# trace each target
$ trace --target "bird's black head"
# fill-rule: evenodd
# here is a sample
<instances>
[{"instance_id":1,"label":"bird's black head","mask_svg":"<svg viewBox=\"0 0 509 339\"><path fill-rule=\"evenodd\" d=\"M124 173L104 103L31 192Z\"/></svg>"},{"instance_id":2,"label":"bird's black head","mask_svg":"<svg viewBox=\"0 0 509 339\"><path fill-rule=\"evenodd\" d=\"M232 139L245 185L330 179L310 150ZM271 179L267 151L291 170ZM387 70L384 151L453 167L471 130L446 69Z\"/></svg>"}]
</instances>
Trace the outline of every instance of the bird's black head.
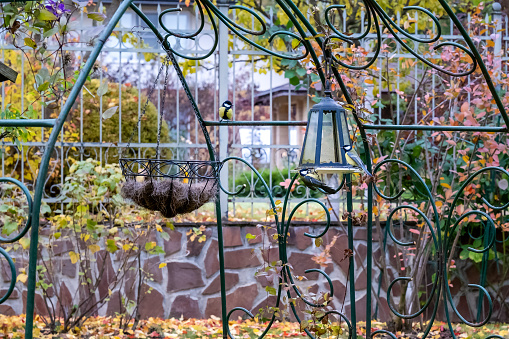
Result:
<instances>
[{"instance_id":1,"label":"bird's black head","mask_svg":"<svg viewBox=\"0 0 509 339\"><path fill-rule=\"evenodd\" d=\"M302 176L306 176L308 174L308 170L306 169L301 169L299 172L300 175Z\"/></svg>"},{"instance_id":2,"label":"bird's black head","mask_svg":"<svg viewBox=\"0 0 509 339\"><path fill-rule=\"evenodd\" d=\"M227 100L221 105L228 108L232 106L233 105L231 101Z\"/></svg>"},{"instance_id":3,"label":"bird's black head","mask_svg":"<svg viewBox=\"0 0 509 339\"><path fill-rule=\"evenodd\" d=\"M343 149L348 152L348 151L352 150L352 146L350 145L347 145L343 146Z\"/></svg>"}]
</instances>

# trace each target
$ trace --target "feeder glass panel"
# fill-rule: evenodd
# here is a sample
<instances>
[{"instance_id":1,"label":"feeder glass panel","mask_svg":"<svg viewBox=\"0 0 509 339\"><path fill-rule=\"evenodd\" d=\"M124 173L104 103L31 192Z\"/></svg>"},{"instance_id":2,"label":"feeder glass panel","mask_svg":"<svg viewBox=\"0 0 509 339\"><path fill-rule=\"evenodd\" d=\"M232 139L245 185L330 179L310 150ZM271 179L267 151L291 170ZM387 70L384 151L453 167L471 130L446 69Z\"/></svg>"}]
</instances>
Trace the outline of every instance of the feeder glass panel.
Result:
<instances>
[{"instance_id":1,"label":"feeder glass panel","mask_svg":"<svg viewBox=\"0 0 509 339\"><path fill-rule=\"evenodd\" d=\"M351 145L351 143L348 126L345 113L344 111L340 113L341 119L341 126L343 137L343 145Z\"/></svg>"},{"instance_id":2,"label":"feeder glass panel","mask_svg":"<svg viewBox=\"0 0 509 339\"><path fill-rule=\"evenodd\" d=\"M334 127L333 120L334 122L333 116L337 112L323 112L322 131L320 157L320 164L333 163L337 161L336 156L336 149L337 141L334 139L337 139L337 133L334 133Z\"/></svg>"},{"instance_id":3,"label":"feeder glass panel","mask_svg":"<svg viewBox=\"0 0 509 339\"><path fill-rule=\"evenodd\" d=\"M301 165L310 164L315 164L315 158L317 143L318 120L320 113L319 111L315 111L311 110L309 114L308 123L302 151L301 161Z\"/></svg>"}]
</instances>

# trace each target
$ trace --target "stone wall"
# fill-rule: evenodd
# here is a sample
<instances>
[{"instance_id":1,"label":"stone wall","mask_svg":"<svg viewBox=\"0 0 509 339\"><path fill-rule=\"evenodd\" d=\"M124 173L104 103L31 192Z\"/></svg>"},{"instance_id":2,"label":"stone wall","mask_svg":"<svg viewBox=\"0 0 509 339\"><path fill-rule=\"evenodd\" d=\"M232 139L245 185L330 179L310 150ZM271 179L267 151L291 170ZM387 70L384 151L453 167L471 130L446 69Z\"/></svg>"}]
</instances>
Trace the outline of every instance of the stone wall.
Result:
<instances>
[{"instance_id":1,"label":"stone wall","mask_svg":"<svg viewBox=\"0 0 509 339\"><path fill-rule=\"evenodd\" d=\"M131 265L141 267L151 276L141 284L141 288L127 291L125 287L110 290L111 280L118 267L116 257L102 250L97 253L97 270L104 269L106 273L93 297L95 301L107 295L108 301L94 312L100 315L113 315L122 310L120 304L121 296L125 295L134 300L140 292L139 309L142 317L170 317L199 318L221 315L220 286L218 253L217 228L213 225L206 226L206 241L191 241L188 232L194 225L178 225L174 230L164 229L170 236L170 240L164 240L154 232L150 241L155 241L164 248L165 254L159 256L141 257L141 264L133 257ZM256 276L268 263L278 260L278 250L273 235L274 229L270 227L257 227L252 224L241 224L226 224L223 229L225 256L227 303L228 309L240 306L257 313L262 306L274 306L274 297L267 294L265 286L277 287L277 280L269 280L264 276ZM307 277L295 283L303 290L316 294L329 291L326 279L317 272L305 274L306 269L321 268L312 258L322 252L323 248L317 248L311 238L304 236L305 231L318 235L325 226L311 227L304 224L291 226L288 241L288 258L295 275ZM332 279L334 290L333 307L350 316L350 297L345 294L349 261L345 257L345 250L348 246L347 236L340 226L332 226L323 239L324 245L329 244L334 236L339 237L330 252L332 261L322 268ZM354 227L356 307L357 320L365 320L366 294L367 290L366 259L366 227ZM60 274L61 286L52 295L58 294L65 305L58 305L70 309L74 294L84 295L89 292L77 285L78 268L69 261L68 253L72 248L71 244L63 242L59 246L57 265L61 266ZM21 282L17 282L15 291L7 301L0 306L0 314L23 314L26 297L26 288ZM386 284L382 283L377 316L384 321L390 318L385 292ZM1 260L0 296L4 294L11 278L5 260ZM466 290L458 288L454 293L456 302L475 306L475 300L466 300ZM36 312L40 314L48 313L43 298L39 295L36 299ZM385 257L395 266L396 254L390 245ZM375 263L373 271L373 289L377 292L379 271ZM381 257L378 241L374 241L373 246L375 262ZM16 267L24 267L27 258L17 257ZM392 268L389 273L390 282L398 272ZM128 273L125 280L131 279L131 286L139 286ZM472 275L477 267L466 267ZM256 239L246 239L248 233L255 235ZM399 293L397 283L393 293ZM159 268L161 262L166 263L165 267ZM507 319L507 313L503 313L502 318ZM376 233L372 239L379 239ZM509 289L509 285L502 288Z\"/></svg>"}]
</instances>

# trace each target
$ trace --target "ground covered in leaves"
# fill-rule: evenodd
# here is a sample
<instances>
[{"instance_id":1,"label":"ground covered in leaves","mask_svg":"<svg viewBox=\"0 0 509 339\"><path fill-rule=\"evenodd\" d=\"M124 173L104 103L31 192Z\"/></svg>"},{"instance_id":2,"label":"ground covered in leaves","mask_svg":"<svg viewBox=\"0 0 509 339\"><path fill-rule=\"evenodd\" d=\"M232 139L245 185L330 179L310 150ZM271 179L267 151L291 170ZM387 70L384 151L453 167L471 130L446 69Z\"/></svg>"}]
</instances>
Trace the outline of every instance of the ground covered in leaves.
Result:
<instances>
[{"instance_id":1,"label":"ground covered in leaves","mask_svg":"<svg viewBox=\"0 0 509 339\"><path fill-rule=\"evenodd\" d=\"M35 322L34 337L43 339L72 338L98 339L103 338L125 339L134 338L183 338L191 339L222 338L222 330L220 318L182 320L174 319L153 319L143 320L139 322L136 330L119 330L121 318L101 317L90 318L81 328L76 327L69 333L50 333L41 318L37 317ZM478 328L470 328L465 325L454 325L454 332L458 338L477 339L483 339L490 335L496 334L509 339L509 324L491 324ZM240 320L230 322L230 328L235 338L258 338L263 332L268 323ZM25 320L24 316L5 316L0 314L0 338L24 338L24 328ZM276 321L265 338L306 338L300 330L300 324L288 322L281 323ZM427 338L436 339L447 339L452 337L444 324L436 322ZM423 334L417 326L411 333L406 333L395 332L396 338L407 339L413 339L422 338ZM344 330L339 335L328 333L317 337L330 339L334 338L347 339L348 335L345 324L343 323ZM357 331L359 338L365 338L365 330L364 323L359 323ZM372 322L373 330L386 329L386 323ZM385 338L382 334L377 338Z\"/></svg>"}]
</instances>

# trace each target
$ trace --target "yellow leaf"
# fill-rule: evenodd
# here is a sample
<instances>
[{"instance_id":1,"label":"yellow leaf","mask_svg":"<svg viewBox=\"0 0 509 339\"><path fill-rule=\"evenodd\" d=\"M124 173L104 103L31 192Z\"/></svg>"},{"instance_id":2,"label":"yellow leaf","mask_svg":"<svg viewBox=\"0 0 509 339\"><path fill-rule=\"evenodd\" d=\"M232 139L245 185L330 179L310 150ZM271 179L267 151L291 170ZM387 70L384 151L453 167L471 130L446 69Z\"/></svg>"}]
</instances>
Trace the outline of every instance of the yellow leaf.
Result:
<instances>
[{"instance_id":1,"label":"yellow leaf","mask_svg":"<svg viewBox=\"0 0 509 339\"><path fill-rule=\"evenodd\" d=\"M487 42L487 46L490 47L494 47L495 45L494 41L490 40L485 41Z\"/></svg>"},{"instance_id":2,"label":"yellow leaf","mask_svg":"<svg viewBox=\"0 0 509 339\"><path fill-rule=\"evenodd\" d=\"M450 190L451 186L447 183L441 183L442 186L446 188L449 188Z\"/></svg>"},{"instance_id":3,"label":"yellow leaf","mask_svg":"<svg viewBox=\"0 0 509 339\"><path fill-rule=\"evenodd\" d=\"M18 282L21 281L22 283L26 283L28 276L25 274L20 274L17 276L17 280Z\"/></svg>"},{"instance_id":4,"label":"yellow leaf","mask_svg":"<svg viewBox=\"0 0 509 339\"><path fill-rule=\"evenodd\" d=\"M163 268L167 266L167 263L160 263L159 266L159 268Z\"/></svg>"},{"instance_id":5,"label":"yellow leaf","mask_svg":"<svg viewBox=\"0 0 509 339\"><path fill-rule=\"evenodd\" d=\"M367 84L373 84L373 80L371 79L365 79L364 83L365 82Z\"/></svg>"},{"instance_id":6,"label":"yellow leaf","mask_svg":"<svg viewBox=\"0 0 509 339\"><path fill-rule=\"evenodd\" d=\"M281 204L281 200L276 200L275 203L275 205L277 205Z\"/></svg>"},{"instance_id":7,"label":"yellow leaf","mask_svg":"<svg viewBox=\"0 0 509 339\"><path fill-rule=\"evenodd\" d=\"M19 240L20 244L22 245L23 249L27 249L30 245L30 239L28 238L23 238Z\"/></svg>"},{"instance_id":8,"label":"yellow leaf","mask_svg":"<svg viewBox=\"0 0 509 339\"><path fill-rule=\"evenodd\" d=\"M71 251L70 253L69 251L70 260L71 258L71 263L73 264L77 263L77 262L79 259L79 254L74 252L75 251Z\"/></svg>"},{"instance_id":9,"label":"yellow leaf","mask_svg":"<svg viewBox=\"0 0 509 339\"><path fill-rule=\"evenodd\" d=\"M93 254L100 250L100 246L96 244L91 244L93 245L89 245L88 247L92 253Z\"/></svg>"}]
</instances>

